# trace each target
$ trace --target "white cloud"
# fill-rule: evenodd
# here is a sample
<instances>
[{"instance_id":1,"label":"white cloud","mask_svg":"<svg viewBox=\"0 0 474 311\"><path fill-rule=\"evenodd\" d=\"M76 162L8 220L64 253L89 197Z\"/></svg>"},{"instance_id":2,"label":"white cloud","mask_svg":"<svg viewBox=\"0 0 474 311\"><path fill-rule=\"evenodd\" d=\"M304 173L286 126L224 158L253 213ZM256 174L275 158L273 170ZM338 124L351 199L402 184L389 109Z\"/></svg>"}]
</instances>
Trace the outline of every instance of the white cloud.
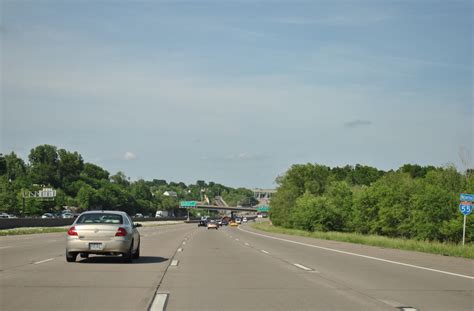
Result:
<instances>
[{"instance_id":1,"label":"white cloud","mask_svg":"<svg viewBox=\"0 0 474 311\"><path fill-rule=\"evenodd\" d=\"M356 13L347 15L338 15L334 14L327 16L321 16L301 17L302 16L285 17L279 18L272 20L278 23L290 25L305 25L303 26L312 25L337 26L352 26L373 24L383 22L394 18L393 14L386 12L360 12Z\"/></svg>"},{"instance_id":2,"label":"white cloud","mask_svg":"<svg viewBox=\"0 0 474 311\"><path fill-rule=\"evenodd\" d=\"M345 123L344 126L347 128L353 128L357 127L366 126L372 125L372 122L368 120L363 120L357 119Z\"/></svg>"},{"instance_id":3,"label":"white cloud","mask_svg":"<svg viewBox=\"0 0 474 311\"><path fill-rule=\"evenodd\" d=\"M127 151L126 153L125 151L124 157L123 155L124 160L131 161L129 160L134 160L136 159L136 155L134 153Z\"/></svg>"}]
</instances>

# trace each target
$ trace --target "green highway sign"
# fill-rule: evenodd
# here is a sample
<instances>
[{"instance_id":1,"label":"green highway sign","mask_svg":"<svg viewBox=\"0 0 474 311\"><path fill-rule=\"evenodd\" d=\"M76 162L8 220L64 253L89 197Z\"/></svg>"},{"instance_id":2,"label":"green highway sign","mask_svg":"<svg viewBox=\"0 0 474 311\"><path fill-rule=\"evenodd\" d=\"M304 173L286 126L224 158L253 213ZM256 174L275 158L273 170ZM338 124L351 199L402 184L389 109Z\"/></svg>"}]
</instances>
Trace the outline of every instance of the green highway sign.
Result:
<instances>
[{"instance_id":1,"label":"green highway sign","mask_svg":"<svg viewBox=\"0 0 474 311\"><path fill-rule=\"evenodd\" d=\"M198 202L196 201L181 201L180 204L180 208L192 208L196 207Z\"/></svg>"},{"instance_id":2,"label":"green highway sign","mask_svg":"<svg viewBox=\"0 0 474 311\"><path fill-rule=\"evenodd\" d=\"M260 212L268 212L270 208L269 207L269 206L264 205L262 206L257 207L257 211Z\"/></svg>"}]
</instances>

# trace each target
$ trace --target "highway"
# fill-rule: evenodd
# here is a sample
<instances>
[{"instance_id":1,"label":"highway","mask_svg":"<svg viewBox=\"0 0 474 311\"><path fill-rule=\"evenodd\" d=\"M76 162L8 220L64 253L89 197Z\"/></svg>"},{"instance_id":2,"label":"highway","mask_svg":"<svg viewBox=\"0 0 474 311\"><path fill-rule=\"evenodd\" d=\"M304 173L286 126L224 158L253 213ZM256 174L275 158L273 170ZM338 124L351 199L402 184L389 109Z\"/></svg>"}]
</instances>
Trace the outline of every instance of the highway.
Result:
<instances>
[{"instance_id":1,"label":"highway","mask_svg":"<svg viewBox=\"0 0 474 311\"><path fill-rule=\"evenodd\" d=\"M210 310L404 310L474 310L474 261L472 260L329 241L260 232L245 224L237 228L225 227L218 230L199 228L194 224L172 225L140 228L142 239L141 258L132 264L122 264L119 258L105 257L78 258L77 263L67 263L64 256L65 234L61 233L0 237L0 310L148 310Z\"/></svg>"}]
</instances>

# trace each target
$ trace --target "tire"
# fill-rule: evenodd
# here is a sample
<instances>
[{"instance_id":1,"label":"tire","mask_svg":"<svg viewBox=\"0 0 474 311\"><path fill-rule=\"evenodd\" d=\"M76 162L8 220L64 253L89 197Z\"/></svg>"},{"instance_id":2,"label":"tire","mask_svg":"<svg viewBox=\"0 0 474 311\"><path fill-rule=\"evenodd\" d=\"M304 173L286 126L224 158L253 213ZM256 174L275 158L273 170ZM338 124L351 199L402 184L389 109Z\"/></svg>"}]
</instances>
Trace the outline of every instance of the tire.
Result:
<instances>
[{"instance_id":1,"label":"tire","mask_svg":"<svg viewBox=\"0 0 474 311\"><path fill-rule=\"evenodd\" d=\"M132 251L133 247L133 239L130 246L130 248L127 252L123 254L123 258L122 258L124 263L132 263L133 255Z\"/></svg>"},{"instance_id":2,"label":"tire","mask_svg":"<svg viewBox=\"0 0 474 311\"><path fill-rule=\"evenodd\" d=\"M140 256L140 241L137 248L137 249L135 253L133 253L133 259L138 259Z\"/></svg>"},{"instance_id":3,"label":"tire","mask_svg":"<svg viewBox=\"0 0 474 311\"><path fill-rule=\"evenodd\" d=\"M77 253L73 252L67 252L66 250L66 258L67 262L75 262L77 257Z\"/></svg>"},{"instance_id":4,"label":"tire","mask_svg":"<svg viewBox=\"0 0 474 311\"><path fill-rule=\"evenodd\" d=\"M82 258L89 258L89 254L87 253L81 253L80 256Z\"/></svg>"}]
</instances>

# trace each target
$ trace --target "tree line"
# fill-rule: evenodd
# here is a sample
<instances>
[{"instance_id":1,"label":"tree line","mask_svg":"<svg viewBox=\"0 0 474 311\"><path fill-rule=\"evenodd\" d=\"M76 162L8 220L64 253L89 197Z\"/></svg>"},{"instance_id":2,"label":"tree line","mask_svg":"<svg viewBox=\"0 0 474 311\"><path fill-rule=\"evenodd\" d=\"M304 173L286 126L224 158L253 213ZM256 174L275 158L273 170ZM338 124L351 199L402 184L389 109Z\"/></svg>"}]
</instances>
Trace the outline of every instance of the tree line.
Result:
<instances>
[{"instance_id":1,"label":"tree line","mask_svg":"<svg viewBox=\"0 0 474 311\"><path fill-rule=\"evenodd\" d=\"M194 184L187 185L182 182L170 182L160 179L131 181L122 171L112 175L103 168L97 165L85 162L82 156L77 152L72 152L49 145L40 145L30 150L27 163L13 152L5 155L0 154L0 211L17 215L39 215L46 212L60 212L65 206L78 207L80 211L95 209L122 210L130 214L141 213L154 216L156 210L166 210L177 216L187 212L178 208L180 200L201 200L205 193L210 199L220 195L231 205L244 205L255 204L252 191L244 188L235 189L216 183L199 180ZM23 193L41 190L44 186L56 188L57 195L54 201L44 201L32 199L23 199ZM164 196L165 191L175 192L176 196Z\"/></svg>"},{"instance_id":2,"label":"tree line","mask_svg":"<svg viewBox=\"0 0 474 311\"><path fill-rule=\"evenodd\" d=\"M463 216L458 210L460 193L474 193L474 175L470 169L465 173L460 173L452 166L440 167L406 164L397 170L383 171L372 167L360 165L331 168L327 166L316 164L306 164L304 165L294 165L283 175L277 178L278 188L271 201L270 217L274 225L311 231L329 231L352 232L424 240L458 242L462 239ZM474 218L470 215L467 219L466 242L474 241Z\"/></svg>"}]
</instances>

